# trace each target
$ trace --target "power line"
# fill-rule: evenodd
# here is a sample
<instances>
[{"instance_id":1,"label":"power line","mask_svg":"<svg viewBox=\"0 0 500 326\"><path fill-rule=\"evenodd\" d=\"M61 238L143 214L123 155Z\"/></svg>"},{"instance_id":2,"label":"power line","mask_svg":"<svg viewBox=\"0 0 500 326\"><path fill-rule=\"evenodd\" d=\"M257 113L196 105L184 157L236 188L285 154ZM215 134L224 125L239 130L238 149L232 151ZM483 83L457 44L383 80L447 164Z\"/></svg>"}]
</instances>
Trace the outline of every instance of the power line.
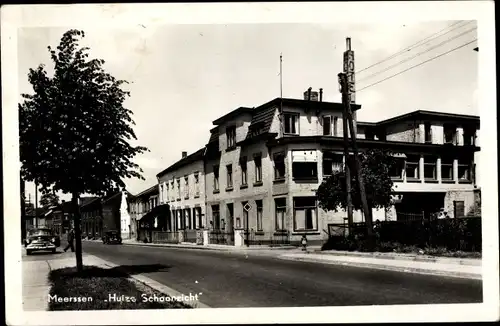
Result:
<instances>
[{"instance_id":1,"label":"power line","mask_svg":"<svg viewBox=\"0 0 500 326\"><path fill-rule=\"evenodd\" d=\"M451 50L436 56L411 67L408 68L396 74L390 76L386 78L374 83L360 89L355 92L359 92L370 87L374 86L387 80L397 76L412 69L422 65L433 60L462 48L476 41L477 41L477 37L476 39L457 47Z\"/></svg>"},{"instance_id":2,"label":"power line","mask_svg":"<svg viewBox=\"0 0 500 326\"><path fill-rule=\"evenodd\" d=\"M403 49L398 52L395 53L389 57L369 66L358 71L354 73L357 74L377 65L385 62L393 58L418 46L423 45L422 42L427 43L432 40L445 35L457 29L465 26L471 23L470 21L463 25L450 30L444 34L437 37L433 37L452 27L465 21L462 20L457 22L456 22L437 32L421 40L410 46Z\"/></svg>"},{"instance_id":3,"label":"power line","mask_svg":"<svg viewBox=\"0 0 500 326\"><path fill-rule=\"evenodd\" d=\"M359 82L365 80L378 75L399 65L406 62L411 60L430 51L454 40L460 37L477 29L477 27L475 27L455 36L444 41L424 51L420 52L413 56L409 58L402 60L395 64L390 66L383 70L363 78L362 78L356 82Z\"/></svg>"}]
</instances>

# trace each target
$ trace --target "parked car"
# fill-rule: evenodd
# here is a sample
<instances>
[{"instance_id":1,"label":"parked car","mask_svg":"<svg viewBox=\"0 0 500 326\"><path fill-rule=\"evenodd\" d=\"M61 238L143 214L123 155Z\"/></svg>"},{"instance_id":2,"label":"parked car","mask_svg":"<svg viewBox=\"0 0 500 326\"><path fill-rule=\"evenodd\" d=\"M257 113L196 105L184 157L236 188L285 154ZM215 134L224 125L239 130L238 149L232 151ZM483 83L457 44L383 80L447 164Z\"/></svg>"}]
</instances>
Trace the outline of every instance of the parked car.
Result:
<instances>
[{"instance_id":1,"label":"parked car","mask_svg":"<svg viewBox=\"0 0 500 326\"><path fill-rule=\"evenodd\" d=\"M119 232L114 230L109 230L111 231L106 231L102 239L104 245L105 244L113 244L111 243L121 244L122 242L122 240Z\"/></svg>"},{"instance_id":2,"label":"parked car","mask_svg":"<svg viewBox=\"0 0 500 326\"><path fill-rule=\"evenodd\" d=\"M56 235L52 229L46 228L35 228L27 231L27 236L25 242L26 254L29 255L35 251L50 251L54 254L61 243L60 237Z\"/></svg>"}]
</instances>

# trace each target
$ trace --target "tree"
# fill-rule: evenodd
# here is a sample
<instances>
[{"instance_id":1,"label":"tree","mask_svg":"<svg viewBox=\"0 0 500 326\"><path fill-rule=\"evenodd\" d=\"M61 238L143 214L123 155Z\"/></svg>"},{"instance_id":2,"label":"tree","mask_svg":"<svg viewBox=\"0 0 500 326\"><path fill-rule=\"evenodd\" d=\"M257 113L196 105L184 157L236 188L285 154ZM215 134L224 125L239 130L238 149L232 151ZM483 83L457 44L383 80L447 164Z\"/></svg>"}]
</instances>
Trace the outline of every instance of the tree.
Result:
<instances>
[{"instance_id":1,"label":"tree","mask_svg":"<svg viewBox=\"0 0 500 326\"><path fill-rule=\"evenodd\" d=\"M391 206L391 196L393 193L393 182L390 176L390 170L396 163L394 156L388 151L376 149L373 149L360 153L361 171L364 180L366 195L370 213L373 208L387 208ZM340 209L347 209L346 182L346 176L344 171L338 171L325 180L319 187L317 191L317 196L320 207L325 210L337 212ZM351 183L352 187L351 191L353 208L357 210L362 210L362 202L356 175L353 173ZM372 221L371 213L370 216L364 216ZM354 171L353 167L350 171Z\"/></svg>"},{"instance_id":2,"label":"tree","mask_svg":"<svg viewBox=\"0 0 500 326\"><path fill-rule=\"evenodd\" d=\"M47 47L55 68L51 77L42 65L28 71L28 79L33 88L34 94L22 94L24 101L19 105L20 144L21 172L26 181L36 181L44 188L71 194L75 229L77 271L83 271L81 247L79 199L82 194L102 195L106 190L115 187L125 188L123 178L142 178L140 167L132 161L135 156L149 150L141 146L131 146L128 141L137 139L131 125L135 124L131 117L132 112L123 105L130 92L121 89L127 81L118 80L103 69L104 59L89 59L88 48L79 46L78 41L85 36L83 31L70 30L63 34L57 50Z\"/></svg>"},{"instance_id":3,"label":"tree","mask_svg":"<svg viewBox=\"0 0 500 326\"><path fill-rule=\"evenodd\" d=\"M42 191L42 194L40 200L40 204L43 208L47 209L51 207L51 206L55 206L59 204L59 199L57 195L54 191Z\"/></svg>"}]
</instances>

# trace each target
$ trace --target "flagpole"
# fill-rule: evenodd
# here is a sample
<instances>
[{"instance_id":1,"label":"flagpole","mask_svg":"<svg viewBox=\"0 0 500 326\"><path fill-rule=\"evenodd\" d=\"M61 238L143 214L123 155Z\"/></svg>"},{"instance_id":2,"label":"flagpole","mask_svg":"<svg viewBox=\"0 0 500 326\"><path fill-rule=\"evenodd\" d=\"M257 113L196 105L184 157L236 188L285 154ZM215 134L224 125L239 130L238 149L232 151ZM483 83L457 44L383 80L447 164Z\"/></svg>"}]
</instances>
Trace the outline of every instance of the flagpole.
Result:
<instances>
[{"instance_id":1,"label":"flagpole","mask_svg":"<svg viewBox=\"0 0 500 326\"><path fill-rule=\"evenodd\" d=\"M282 81L282 53L280 53L280 106L279 113L280 127L281 135L282 137L284 133L283 130L283 100Z\"/></svg>"}]
</instances>

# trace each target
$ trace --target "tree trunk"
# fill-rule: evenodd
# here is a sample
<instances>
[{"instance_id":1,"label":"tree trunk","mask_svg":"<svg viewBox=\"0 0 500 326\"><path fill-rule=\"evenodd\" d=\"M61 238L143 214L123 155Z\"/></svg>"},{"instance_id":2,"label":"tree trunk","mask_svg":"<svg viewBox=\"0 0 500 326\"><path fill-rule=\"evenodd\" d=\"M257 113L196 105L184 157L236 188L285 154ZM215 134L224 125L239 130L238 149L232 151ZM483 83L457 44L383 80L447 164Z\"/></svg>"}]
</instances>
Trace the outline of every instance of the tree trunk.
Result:
<instances>
[{"instance_id":1,"label":"tree trunk","mask_svg":"<svg viewBox=\"0 0 500 326\"><path fill-rule=\"evenodd\" d=\"M80 225L81 215L80 217L79 198L79 194L75 192L72 195L72 203L74 215L73 216L74 221L75 239L75 250L76 260L77 272L80 273L83 271L82 252L81 232Z\"/></svg>"}]
</instances>

